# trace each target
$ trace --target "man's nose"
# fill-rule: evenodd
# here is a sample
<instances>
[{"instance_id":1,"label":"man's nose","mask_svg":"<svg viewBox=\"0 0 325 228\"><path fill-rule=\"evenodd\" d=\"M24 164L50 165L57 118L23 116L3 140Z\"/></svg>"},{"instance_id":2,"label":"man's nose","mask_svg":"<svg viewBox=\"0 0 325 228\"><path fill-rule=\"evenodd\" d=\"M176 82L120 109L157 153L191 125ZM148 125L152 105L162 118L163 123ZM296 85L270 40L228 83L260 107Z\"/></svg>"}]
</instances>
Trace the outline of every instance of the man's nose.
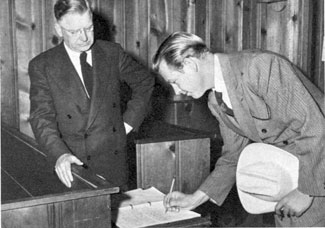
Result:
<instances>
[{"instance_id":1,"label":"man's nose","mask_svg":"<svg viewBox=\"0 0 325 228\"><path fill-rule=\"evenodd\" d=\"M80 30L80 39L84 41L87 41L88 39L88 35L85 29L84 28Z\"/></svg>"}]
</instances>

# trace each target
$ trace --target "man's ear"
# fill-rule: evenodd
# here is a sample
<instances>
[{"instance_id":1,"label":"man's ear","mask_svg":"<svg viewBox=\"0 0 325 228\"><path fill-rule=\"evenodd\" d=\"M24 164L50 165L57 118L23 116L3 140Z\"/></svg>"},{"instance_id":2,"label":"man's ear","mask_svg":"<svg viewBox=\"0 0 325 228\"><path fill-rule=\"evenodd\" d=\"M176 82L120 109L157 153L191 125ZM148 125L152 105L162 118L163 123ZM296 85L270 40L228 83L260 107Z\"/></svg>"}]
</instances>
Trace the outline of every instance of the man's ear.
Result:
<instances>
[{"instance_id":1,"label":"man's ear","mask_svg":"<svg viewBox=\"0 0 325 228\"><path fill-rule=\"evenodd\" d=\"M188 57L184 59L184 63L183 65L190 68L192 70L196 72L198 72L198 68L199 70L198 65L197 58L189 57Z\"/></svg>"},{"instance_id":2,"label":"man's ear","mask_svg":"<svg viewBox=\"0 0 325 228\"><path fill-rule=\"evenodd\" d=\"M58 34L61 38L63 36L62 32L62 28L60 26L56 21L54 25L57 35Z\"/></svg>"}]
</instances>

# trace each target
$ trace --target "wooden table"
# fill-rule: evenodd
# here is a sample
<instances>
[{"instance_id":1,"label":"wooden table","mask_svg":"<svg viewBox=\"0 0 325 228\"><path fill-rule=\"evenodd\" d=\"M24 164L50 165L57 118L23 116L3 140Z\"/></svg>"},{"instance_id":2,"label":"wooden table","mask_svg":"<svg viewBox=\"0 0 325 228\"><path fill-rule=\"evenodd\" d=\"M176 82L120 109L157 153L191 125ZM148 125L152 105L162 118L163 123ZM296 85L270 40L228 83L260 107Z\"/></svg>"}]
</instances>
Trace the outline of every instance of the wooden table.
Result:
<instances>
[{"instance_id":1,"label":"wooden table","mask_svg":"<svg viewBox=\"0 0 325 228\"><path fill-rule=\"evenodd\" d=\"M71 188L67 188L62 184L54 173L53 169L49 166L44 155L35 147L27 142L16 132L2 128L1 137L1 205L2 227L29 228L74 228L111 227L111 194L119 192L119 188L108 182L101 179L94 174L90 168L86 169L79 166L73 167L74 180Z\"/></svg>"}]
</instances>

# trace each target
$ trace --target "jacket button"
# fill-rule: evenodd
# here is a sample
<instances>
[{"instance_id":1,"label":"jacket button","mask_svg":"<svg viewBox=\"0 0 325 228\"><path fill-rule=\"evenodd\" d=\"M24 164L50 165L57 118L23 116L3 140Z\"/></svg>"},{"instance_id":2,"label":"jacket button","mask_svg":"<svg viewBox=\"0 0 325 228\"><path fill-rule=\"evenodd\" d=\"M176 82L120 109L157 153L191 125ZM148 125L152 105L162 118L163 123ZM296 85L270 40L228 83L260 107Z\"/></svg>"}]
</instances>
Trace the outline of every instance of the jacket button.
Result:
<instances>
[{"instance_id":1,"label":"jacket button","mask_svg":"<svg viewBox=\"0 0 325 228\"><path fill-rule=\"evenodd\" d=\"M114 153L116 156L118 154L118 150L115 150Z\"/></svg>"},{"instance_id":2,"label":"jacket button","mask_svg":"<svg viewBox=\"0 0 325 228\"><path fill-rule=\"evenodd\" d=\"M283 141L284 146L285 145L288 145L289 144L287 140Z\"/></svg>"},{"instance_id":3,"label":"jacket button","mask_svg":"<svg viewBox=\"0 0 325 228\"><path fill-rule=\"evenodd\" d=\"M88 162L90 159L91 161L91 156L89 154L87 157Z\"/></svg>"},{"instance_id":4,"label":"jacket button","mask_svg":"<svg viewBox=\"0 0 325 228\"><path fill-rule=\"evenodd\" d=\"M116 132L116 128L114 126L113 128L113 132Z\"/></svg>"},{"instance_id":5,"label":"jacket button","mask_svg":"<svg viewBox=\"0 0 325 228\"><path fill-rule=\"evenodd\" d=\"M69 113L67 116L70 120L72 117Z\"/></svg>"},{"instance_id":6,"label":"jacket button","mask_svg":"<svg viewBox=\"0 0 325 228\"><path fill-rule=\"evenodd\" d=\"M113 103L113 108L116 108L116 103Z\"/></svg>"},{"instance_id":7,"label":"jacket button","mask_svg":"<svg viewBox=\"0 0 325 228\"><path fill-rule=\"evenodd\" d=\"M267 133L267 130L265 129L260 130L263 132L261 133Z\"/></svg>"}]
</instances>

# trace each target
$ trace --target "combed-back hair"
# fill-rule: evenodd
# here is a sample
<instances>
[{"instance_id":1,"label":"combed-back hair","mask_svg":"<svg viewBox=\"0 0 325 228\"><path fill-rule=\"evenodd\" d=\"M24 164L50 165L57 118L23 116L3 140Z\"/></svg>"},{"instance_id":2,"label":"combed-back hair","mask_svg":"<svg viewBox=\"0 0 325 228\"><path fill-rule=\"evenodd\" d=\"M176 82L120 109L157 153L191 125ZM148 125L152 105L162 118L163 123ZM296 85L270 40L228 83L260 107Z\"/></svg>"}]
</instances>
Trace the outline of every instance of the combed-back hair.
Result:
<instances>
[{"instance_id":1,"label":"combed-back hair","mask_svg":"<svg viewBox=\"0 0 325 228\"><path fill-rule=\"evenodd\" d=\"M54 6L54 13L55 17L57 20L58 21L65 15L69 13L77 13L82 14L88 11L91 12L91 9L87 0L57 0L57 1Z\"/></svg>"},{"instance_id":2,"label":"combed-back hair","mask_svg":"<svg viewBox=\"0 0 325 228\"><path fill-rule=\"evenodd\" d=\"M159 72L159 66L162 60L166 61L167 65L173 67L180 70L183 66L183 62L185 58L189 57L193 57L200 58L202 54L208 52L209 50L206 45L201 38L193 34L185 32L175 32L170 35L163 41L153 58L152 62L152 67L155 71Z\"/></svg>"}]
</instances>

